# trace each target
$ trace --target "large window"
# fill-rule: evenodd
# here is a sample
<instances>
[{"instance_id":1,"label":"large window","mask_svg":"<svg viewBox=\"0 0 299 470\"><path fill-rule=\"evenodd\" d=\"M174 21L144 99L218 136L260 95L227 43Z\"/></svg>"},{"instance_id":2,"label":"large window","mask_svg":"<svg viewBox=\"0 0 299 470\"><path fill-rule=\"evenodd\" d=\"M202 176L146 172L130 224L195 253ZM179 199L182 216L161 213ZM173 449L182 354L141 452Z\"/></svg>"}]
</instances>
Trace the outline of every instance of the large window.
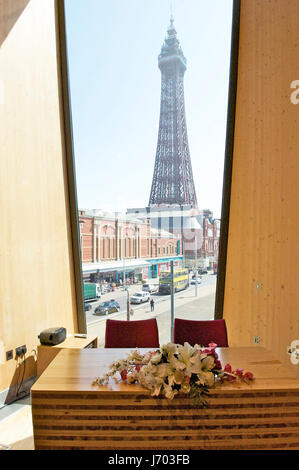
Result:
<instances>
[{"instance_id":1,"label":"large window","mask_svg":"<svg viewBox=\"0 0 299 470\"><path fill-rule=\"evenodd\" d=\"M227 111L231 38L232 0L181 0L176 2L156 0L66 0L67 37L81 247L82 269L88 331L99 334L99 345L103 344L106 318L141 319L155 315L158 321L161 343L170 341L170 294L161 281L173 263L176 278L175 315L180 318L213 319L217 275ZM156 305L153 312L147 303L137 305L126 301L138 292L149 288ZM98 307L112 299L118 302L120 308L107 310ZM188 273L188 281L177 279L181 268Z\"/></svg>"}]
</instances>

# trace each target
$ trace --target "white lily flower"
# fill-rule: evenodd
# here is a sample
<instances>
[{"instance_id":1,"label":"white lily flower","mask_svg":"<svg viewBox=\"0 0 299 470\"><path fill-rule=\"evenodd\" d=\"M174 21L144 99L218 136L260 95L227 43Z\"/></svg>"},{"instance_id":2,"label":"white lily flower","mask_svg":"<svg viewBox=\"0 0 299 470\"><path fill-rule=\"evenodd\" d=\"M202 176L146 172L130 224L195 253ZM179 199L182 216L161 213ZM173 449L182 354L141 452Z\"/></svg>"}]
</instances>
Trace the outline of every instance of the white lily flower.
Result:
<instances>
[{"instance_id":1,"label":"white lily flower","mask_svg":"<svg viewBox=\"0 0 299 470\"><path fill-rule=\"evenodd\" d=\"M144 359L144 355L141 354L138 349L132 351L131 352L128 357L128 360L130 360L134 362L135 363L142 363L143 359Z\"/></svg>"},{"instance_id":2,"label":"white lily flower","mask_svg":"<svg viewBox=\"0 0 299 470\"><path fill-rule=\"evenodd\" d=\"M177 348L176 344L172 343L168 343L165 345L163 345L161 349L163 354L166 356L171 356L177 352Z\"/></svg>"},{"instance_id":3,"label":"white lily flower","mask_svg":"<svg viewBox=\"0 0 299 470\"><path fill-rule=\"evenodd\" d=\"M178 359L179 361L184 363L187 367L190 365L190 360L193 355L194 351L194 348L188 343L184 343L184 346L180 345L179 347L178 345Z\"/></svg>"},{"instance_id":4,"label":"white lily flower","mask_svg":"<svg viewBox=\"0 0 299 470\"><path fill-rule=\"evenodd\" d=\"M211 356L203 357L198 350L196 353L190 358L188 367L187 367L185 372L190 378L192 374L200 374L202 370L203 371L205 372L210 371L212 370L215 364L215 359Z\"/></svg>"},{"instance_id":5,"label":"white lily flower","mask_svg":"<svg viewBox=\"0 0 299 470\"><path fill-rule=\"evenodd\" d=\"M172 400L177 393L178 393L177 390L173 390L171 386L167 384L164 384L164 389L165 397L168 399Z\"/></svg>"},{"instance_id":6,"label":"white lily flower","mask_svg":"<svg viewBox=\"0 0 299 470\"><path fill-rule=\"evenodd\" d=\"M177 382L175 382L175 378L174 374L170 375L168 377L168 383L171 387L172 386Z\"/></svg>"},{"instance_id":7,"label":"white lily flower","mask_svg":"<svg viewBox=\"0 0 299 470\"><path fill-rule=\"evenodd\" d=\"M170 367L168 363L161 363L163 364L158 364L156 367L156 374L157 376L165 379L167 376L172 374L171 368Z\"/></svg>"},{"instance_id":8,"label":"white lily flower","mask_svg":"<svg viewBox=\"0 0 299 470\"><path fill-rule=\"evenodd\" d=\"M198 354L194 356L190 359L189 367L186 370L187 375L190 376L194 373L195 374L197 374L201 372L202 370L202 363L201 356Z\"/></svg>"},{"instance_id":9,"label":"white lily flower","mask_svg":"<svg viewBox=\"0 0 299 470\"><path fill-rule=\"evenodd\" d=\"M199 380L195 383L199 385L201 385L200 384L208 387L212 387L214 385L215 381L214 374L211 372L204 372L202 371L201 373L197 375L198 379Z\"/></svg>"},{"instance_id":10,"label":"white lily flower","mask_svg":"<svg viewBox=\"0 0 299 470\"><path fill-rule=\"evenodd\" d=\"M150 374L141 374L138 379L138 380L140 384L141 385L150 390L154 390L156 387L156 381L155 377Z\"/></svg>"},{"instance_id":11,"label":"white lily flower","mask_svg":"<svg viewBox=\"0 0 299 470\"><path fill-rule=\"evenodd\" d=\"M211 356L208 356L202 360L202 370L207 371L211 371L215 365L215 361L214 357L210 355Z\"/></svg>"},{"instance_id":12,"label":"white lily flower","mask_svg":"<svg viewBox=\"0 0 299 470\"><path fill-rule=\"evenodd\" d=\"M162 385L161 383L160 385L156 386L154 390L151 394L153 396L159 396L160 394L161 389Z\"/></svg>"},{"instance_id":13,"label":"white lily flower","mask_svg":"<svg viewBox=\"0 0 299 470\"><path fill-rule=\"evenodd\" d=\"M157 364L161 361L162 357L162 353L160 352L158 352L154 354L151 357L150 362L153 364Z\"/></svg>"},{"instance_id":14,"label":"white lily flower","mask_svg":"<svg viewBox=\"0 0 299 470\"><path fill-rule=\"evenodd\" d=\"M185 375L182 371L178 370L176 372L175 370L174 377L174 382L177 384L181 384L183 383L185 379Z\"/></svg>"},{"instance_id":15,"label":"white lily flower","mask_svg":"<svg viewBox=\"0 0 299 470\"><path fill-rule=\"evenodd\" d=\"M169 359L169 363L171 368L175 371L176 370L181 370L181 371L185 369L186 368L186 364L175 357L176 356L171 356Z\"/></svg>"}]
</instances>

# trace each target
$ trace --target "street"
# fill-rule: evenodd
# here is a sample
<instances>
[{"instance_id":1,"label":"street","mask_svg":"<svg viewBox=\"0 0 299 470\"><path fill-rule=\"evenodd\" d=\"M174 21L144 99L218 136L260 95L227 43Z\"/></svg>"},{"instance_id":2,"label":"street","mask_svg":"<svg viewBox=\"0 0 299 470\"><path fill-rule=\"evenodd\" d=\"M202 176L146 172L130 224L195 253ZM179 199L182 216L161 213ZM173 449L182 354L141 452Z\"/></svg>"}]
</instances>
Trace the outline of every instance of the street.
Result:
<instances>
[{"instance_id":1,"label":"street","mask_svg":"<svg viewBox=\"0 0 299 470\"><path fill-rule=\"evenodd\" d=\"M103 294L101 298L97 301L89 302L92 307L93 308L86 313L86 321L88 325L93 322L99 320L99 318L103 318L103 315L95 315L94 312L95 308L103 302L111 300L117 300L120 305L120 312L109 314L109 319L122 313L127 313L127 292L122 289L124 288L120 288L113 292ZM214 285L216 280L216 276L212 275L202 275L202 282L198 286L198 293L202 287L206 285ZM155 303L155 307L159 302L168 302L170 305L170 295L162 295L158 293L152 293L151 296ZM142 284L129 286L129 291L130 297L136 293L142 291ZM195 292L195 286L190 284L190 287L186 289L175 294L175 298L178 297L184 293L191 292ZM143 308L148 308L148 303L143 303L139 305L134 304L130 304L130 307L134 312L138 309Z\"/></svg>"},{"instance_id":2,"label":"street","mask_svg":"<svg viewBox=\"0 0 299 470\"><path fill-rule=\"evenodd\" d=\"M193 285L186 289L175 294L175 317L202 320L213 319L215 298L216 282L217 277L213 275L202 275L202 283L198 285L197 296L195 294L195 286ZM121 289L115 292L103 295L101 300L93 303L93 307L92 311L86 312L87 332L98 336L100 348L104 345L105 329L105 322L107 318L112 318L122 320L127 320L127 293ZM131 320L139 320L151 317L156 317L158 323L160 344L164 344L170 341L171 326L170 295L151 294L151 298L155 300L155 307L153 313L148 302L140 305L130 305L134 314L130 316ZM120 312L107 315L93 315L94 308L102 302L110 299L114 299L118 301L121 307ZM130 287L130 295L142 290L142 285Z\"/></svg>"}]
</instances>

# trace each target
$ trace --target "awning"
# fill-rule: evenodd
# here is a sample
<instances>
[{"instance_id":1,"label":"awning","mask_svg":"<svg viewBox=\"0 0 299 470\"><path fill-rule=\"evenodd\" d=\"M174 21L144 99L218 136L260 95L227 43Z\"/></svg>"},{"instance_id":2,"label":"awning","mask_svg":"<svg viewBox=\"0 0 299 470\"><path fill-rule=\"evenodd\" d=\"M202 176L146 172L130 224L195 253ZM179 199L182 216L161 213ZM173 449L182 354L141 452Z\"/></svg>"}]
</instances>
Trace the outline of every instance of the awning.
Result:
<instances>
[{"instance_id":1,"label":"awning","mask_svg":"<svg viewBox=\"0 0 299 470\"><path fill-rule=\"evenodd\" d=\"M168 263L171 261L181 261L183 260L183 256L177 256L175 257L157 258L155 258L147 259L147 262L152 265L153 264L163 264Z\"/></svg>"},{"instance_id":2,"label":"awning","mask_svg":"<svg viewBox=\"0 0 299 470\"><path fill-rule=\"evenodd\" d=\"M142 259L134 259L130 260L125 260L125 262L122 260L106 262L90 263L84 263L82 266L83 273L90 272L90 273L99 271L99 272L122 271L125 269L126 271L144 267L149 267L150 263Z\"/></svg>"}]
</instances>

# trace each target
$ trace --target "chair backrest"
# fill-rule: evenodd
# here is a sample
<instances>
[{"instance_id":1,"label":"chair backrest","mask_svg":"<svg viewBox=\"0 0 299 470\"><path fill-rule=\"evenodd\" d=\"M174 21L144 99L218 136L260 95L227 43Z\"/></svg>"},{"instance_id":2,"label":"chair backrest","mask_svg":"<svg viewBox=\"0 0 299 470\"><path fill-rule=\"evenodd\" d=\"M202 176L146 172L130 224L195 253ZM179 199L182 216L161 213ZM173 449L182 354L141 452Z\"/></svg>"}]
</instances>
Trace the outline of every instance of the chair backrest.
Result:
<instances>
[{"instance_id":1,"label":"chair backrest","mask_svg":"<svg viewBox=\"0 0 299 470\"><path fill-rule=\"evenodd\" d=\"M226 324L224 319L206 321L188 320L176 318L174 324L174 342L177 344L183 344L186 342L193 346L197 344L208 347L208 344L214 342L220 347L228 347L228 341Z\"/></svg>"},{"instance_id":2,"label":"chair backrest","mask_svg":"<svg viewBox=\"0 0 299 470\"><path fill-rule=\"evenodd\" d=\"M159 341L158 328L156 318L134 321L124 321L107 319L106 323L105 348L136 348L134 347L143 348L159 348Z\"/></svg>"}]
</instances>

